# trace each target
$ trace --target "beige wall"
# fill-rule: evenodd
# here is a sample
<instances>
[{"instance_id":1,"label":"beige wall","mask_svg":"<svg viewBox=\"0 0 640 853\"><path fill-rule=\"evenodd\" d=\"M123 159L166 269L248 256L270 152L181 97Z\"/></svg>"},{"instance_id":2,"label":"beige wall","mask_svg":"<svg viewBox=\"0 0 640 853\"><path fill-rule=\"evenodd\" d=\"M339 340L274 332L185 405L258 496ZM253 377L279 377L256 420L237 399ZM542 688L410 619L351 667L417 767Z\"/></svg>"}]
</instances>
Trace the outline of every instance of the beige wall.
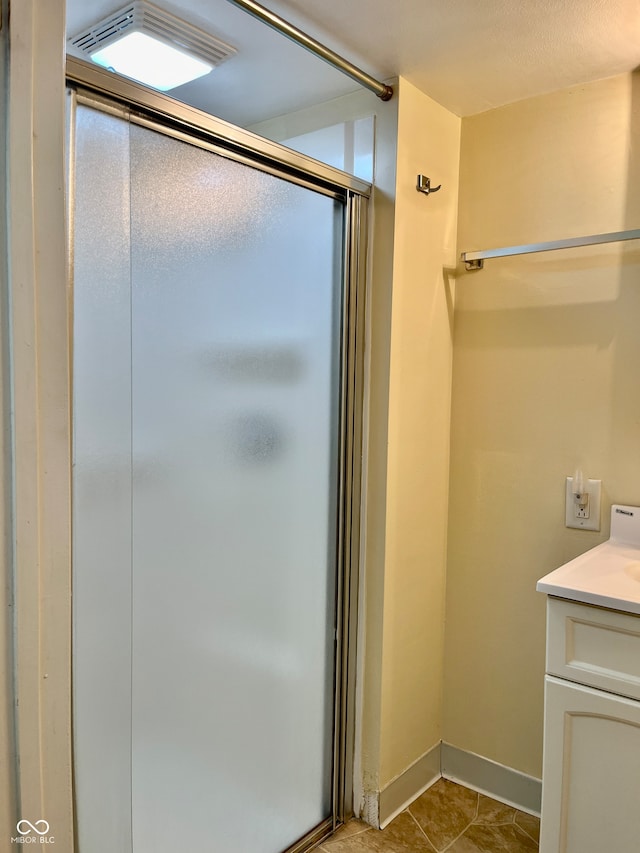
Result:
<instances>
[{"instance_id":1,"label":"beige wall","mask_svg":"<svg viewBox=\"0 0 640 853\"><path fill-rule=\"evenodd\" d=\"M0 702L0 844L4 843L8 832L15 822L15 746L14 742L12 641L13 621L11 617L13 602L11 528L11 496L8 367L9 344L8 339L8 289L6 207L5 175L6 157L4 133L0 138L0 266L0 412L1 426L0 433L0 481L3 485L0 500L0 529L2 578L0 584L0 610L2 614L0 633L0 694L2 698ZM0 27L0 115L7 115L5 67L8 31L5 25ZM7 9L4 0L0 4L0 20L6 24Z\"/></svg>"},{"instance_id":2,"label":"beige wall","mask_svg":"<svg viewBox=\"0 0 640 853\"><path fill-rule=\"evenodd\" d=\"M544 597L534 591L537 578L607 537L610 502L640 503L640 251L637 242L490 261L481 272L462 274L457 283L453 383L451 480L447 593L444 740L537 777L541 772L545 614ZM556 239L640 227L639 76L626 75L529 100L463 120L458 247L460 251ZM579 464L587 477L603 479L603 524L600 534L564 528L564 480Z\"/></svg>"},{"instance_id":3,"label":"beige wall","mask_svg":"<svg viewBox=\"0 0 640 853\"><path fill-rule=\"evenodd\" d=\"M22 0L11 4L9 39L9 80L6 116L8 162L8 242L11 339L10 357L12 437L4 439L12 444L12 534L14 647L13 651L12 694L17 756L9 789L1 793L13 801L8 824L0 824L0 849L7 850L10 836L15 836L17 819L48 821L57 849L73 850L71 723L71 686L70 487L68 279L66 262L64 146L65 111L63 53L65 22L65 0Z\"/></svg>"},{"instance_id":4,"label":"beige wall","mask_svg":"<svg viewBox=\"0 0 640 853\"><path fill-rule=\"evenodd\" d=\"M382 666L382 694L380 736L380 788L384 786L438 742L441 736L442 684L451 368L451 322L452 296L448 270L455 266L460 128L460 120L402 78L399 87L399 105L389 393ZM416 191L416 174L428 174L434 184L442 183L441 191L428 197Z\"/></svg>"}]
</instances>

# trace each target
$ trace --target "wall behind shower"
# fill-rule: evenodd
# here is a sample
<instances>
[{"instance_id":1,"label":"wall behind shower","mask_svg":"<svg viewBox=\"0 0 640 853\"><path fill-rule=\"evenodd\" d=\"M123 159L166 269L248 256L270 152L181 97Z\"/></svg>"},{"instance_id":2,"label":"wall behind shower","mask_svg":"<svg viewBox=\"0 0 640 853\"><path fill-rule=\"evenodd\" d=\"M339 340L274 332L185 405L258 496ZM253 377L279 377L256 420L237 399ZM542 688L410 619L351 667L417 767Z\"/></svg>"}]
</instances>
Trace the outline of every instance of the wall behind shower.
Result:
<instances>
[{"instance_id":1,"label":"wall behind shower","mask_svg":"<svg viewBox=\"0 0 640 853\"><path fill-rule=\"evenodd\" d=\"M610 502L640 504L640 387L636 370L640 362L640 247L632 242L488 261L483 271L463 274L457 281L453 383L451 483L447 592L444 740L538 778L541 773L545 617L543 596L534 591L537 578L608 537ZM638 74L617 77L520 102L463 120L458 247L460 251L536 242L640 227ZM564 527L564 480L579 464L591 478L602 478L604 502L601 533L571 530Z\"/></svg>"},{"instance_id":2,"label":"wall behind shower","mask_svg":"<svg viewBox=\"0 0 640 853\"><path fill-rule=\"evenodd\" d=\"M381 122L383 127L391 121L395 124L396 111L395 104L383 104L372 93L362 90L335 99L252 125L248 129L260 135L284 145L334 167L355 175L365 181L372 182L374 174L374 151L376 146L376 122Z\"/></svg>"}]
</instances>

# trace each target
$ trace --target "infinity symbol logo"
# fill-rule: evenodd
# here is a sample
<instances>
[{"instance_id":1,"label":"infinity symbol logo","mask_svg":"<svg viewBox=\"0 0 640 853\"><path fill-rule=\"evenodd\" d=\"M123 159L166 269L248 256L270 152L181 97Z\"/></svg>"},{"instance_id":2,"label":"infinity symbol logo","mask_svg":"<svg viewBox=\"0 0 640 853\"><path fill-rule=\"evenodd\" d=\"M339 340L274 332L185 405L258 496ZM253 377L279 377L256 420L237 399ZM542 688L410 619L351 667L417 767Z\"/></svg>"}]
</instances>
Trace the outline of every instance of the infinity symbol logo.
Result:
<instances>
[{"instance_id":1,"label":"infinity symbol logo","mask_svg":"<svg viewBox=\"0 0 640 853\"><path fill-rule=\"evenodd\" d=\"M16 828L21 835L28 835L32 831L41 836L46 835L49 831L49 823L45 820L36 821L35 824L23 819L19 821ZM39 829L38 827L44 827L43 829Z\"/></svg>"}]
</instances>

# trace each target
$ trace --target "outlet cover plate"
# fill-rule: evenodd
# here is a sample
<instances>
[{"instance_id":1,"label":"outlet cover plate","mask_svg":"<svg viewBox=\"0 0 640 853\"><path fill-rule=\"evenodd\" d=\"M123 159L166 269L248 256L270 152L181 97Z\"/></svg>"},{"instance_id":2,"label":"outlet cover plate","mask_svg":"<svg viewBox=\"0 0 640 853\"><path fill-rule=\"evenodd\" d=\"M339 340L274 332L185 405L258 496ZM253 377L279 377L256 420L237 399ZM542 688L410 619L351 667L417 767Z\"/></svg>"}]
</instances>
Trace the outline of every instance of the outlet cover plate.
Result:
<instances>
[{"instance_id":1,"label":"outlet cover plate","mask_svg":"<svg viewBox=\"0 0 640 853\"><path fill-rule=\"evenodd\" d=\"M586 489L589 495L589 518L580 518L576 517L575 502L573 492L573 477L566 477L566 484L565 511L565 526L579 529L596 531L600 531L601 480L596 480L590 479L586 481Z\"/></svg>"}]
</instances>

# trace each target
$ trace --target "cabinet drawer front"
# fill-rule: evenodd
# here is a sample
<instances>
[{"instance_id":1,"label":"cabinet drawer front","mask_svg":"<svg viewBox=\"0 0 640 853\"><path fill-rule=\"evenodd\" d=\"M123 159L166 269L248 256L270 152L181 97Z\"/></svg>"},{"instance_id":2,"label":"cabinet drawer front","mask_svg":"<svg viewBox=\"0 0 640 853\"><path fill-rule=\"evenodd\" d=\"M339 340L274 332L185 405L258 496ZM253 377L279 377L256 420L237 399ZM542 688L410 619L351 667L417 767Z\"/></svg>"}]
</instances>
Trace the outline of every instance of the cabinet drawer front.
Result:
<instances>
[{"instance_id":1,"label":"cabinet drawer front","mask_svg":"<svg viewBox=\"0 0 640 853\"><path fill-rule=\"evenodd\" d=\"M640 617L562 600L550 598L548 602L547 637L547 673L635 699L640 699Z\"/></svg>"}]
</instances>

